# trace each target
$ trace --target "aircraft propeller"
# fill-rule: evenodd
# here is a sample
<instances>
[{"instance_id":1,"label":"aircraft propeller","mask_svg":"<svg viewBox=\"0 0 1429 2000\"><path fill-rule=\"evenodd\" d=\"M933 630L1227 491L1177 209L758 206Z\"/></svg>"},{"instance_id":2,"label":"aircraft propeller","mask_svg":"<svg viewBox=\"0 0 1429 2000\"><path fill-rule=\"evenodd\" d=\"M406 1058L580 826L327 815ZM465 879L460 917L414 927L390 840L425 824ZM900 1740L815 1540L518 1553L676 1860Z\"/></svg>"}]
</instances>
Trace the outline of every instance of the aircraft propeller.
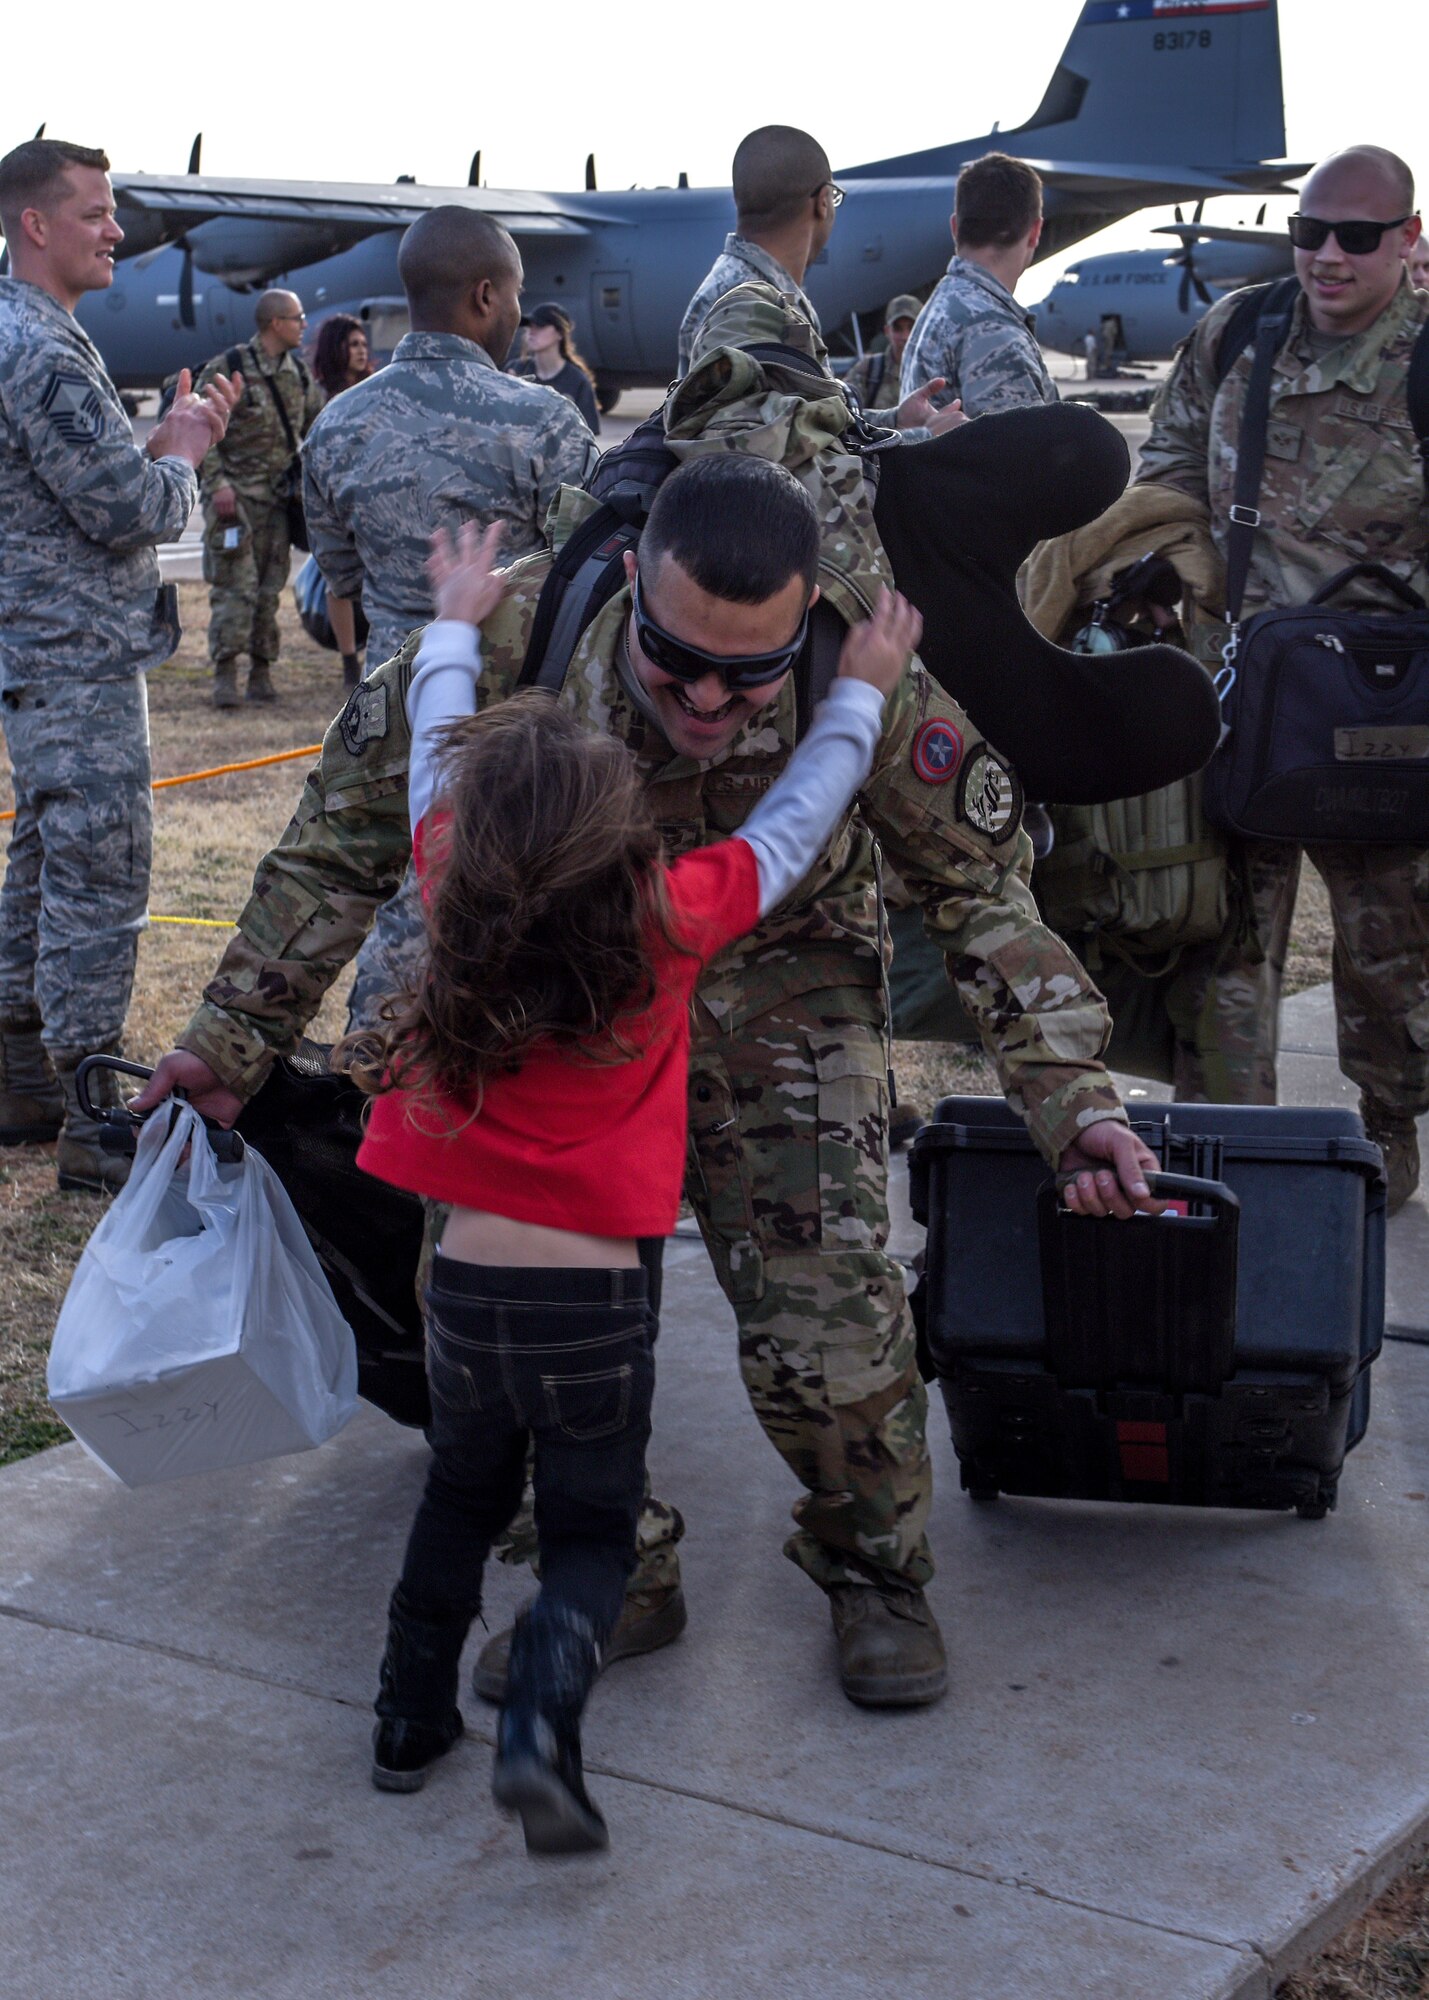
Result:
<instances>
[{"instance_id":1,"label":"aircraft propeller","mask_svg":"<svg viewBox=\"0 0 1429 2000\"><path fill-rule=\"evenodd\" d=\"M479 148L473 153L470 164L467 183L468 187L475 188L481 186L481 174L482 154Z\"/></svg>"},{"instance_id":2,"label":"aircraft propeller","mask_svg":"<svg viewBox=\"0 0 1429 2000\"><path fill-rule=\"evenodd\" d=\"M587 155L585 166L585 187L587 191L596 191L597 187L595 157L592 153Z\"/></svg>"},{"instance_id":3,"label":"aircraft propeller","mask_svg":"<svg viewBox=\"0 0 1429 2000\"><path fill-rule=\"evenodd\" d=\"M1195 231L1202 219L1205 203L1204 198L1197 203L1190 225L1185 224L1182 209L1178 204L1174 212L1177 225L1181 226L1181 253L1168 261L1182 266L1183 273L1178 293L1178 311L1183 314L1188 311L1192 289L1201 304L1207 308L1214 303L1214 297L1196 267L1194 259Z\"/></svg>"}]
</instances>

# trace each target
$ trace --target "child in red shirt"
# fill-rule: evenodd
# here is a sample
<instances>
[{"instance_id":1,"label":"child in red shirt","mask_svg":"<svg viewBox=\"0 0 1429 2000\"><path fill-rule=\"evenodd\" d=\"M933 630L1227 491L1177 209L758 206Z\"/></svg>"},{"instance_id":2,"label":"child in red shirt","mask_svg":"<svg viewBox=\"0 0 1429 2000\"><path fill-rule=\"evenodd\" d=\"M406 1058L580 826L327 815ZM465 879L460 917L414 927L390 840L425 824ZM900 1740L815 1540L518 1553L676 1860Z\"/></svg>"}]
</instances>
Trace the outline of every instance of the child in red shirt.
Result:
<instances>
[{"instance_id":1,"label":"child in red shirt","mask_svg":"<svg viewBox=\"0 0 1429 2000\"><path fill-rule=\"evenodd\" d=\"M433 1460L392 1601L374 1738L374 1783L411 1791L463 1731L456 1701L458 1664L491 1542L518 1510L531 1440L542 1589L514 1630L492 1790L522 1816L529 1851L561 1853L606 1846L605 1823L583 1788L578 1722L633 1564L653 1387L653 1321L635 1239L668 1234L676 1218L684 1159L690 998L707 961L759 921L808 871L870 769L884 704L919 640L919 615L893 594L845 640L838 677L781 777L735 836L667 863L631 758L620 743L587 731L548 694L527 691L474 716L480 625L503 594L493 563L499 531L464 530L459 551L437 536L430 566L439 617L425 633L409 690L413 845L427 909L429 956L422 984L377 1043L354 1037L357 1074L377 1094L359 1161L368 1171L452 1207L432 1269L427 1349ZM725 685L742 669L780 678L789 669L729 658ZM817 560L817 529L810 509L809 577Z\"/></svg>"}]
</instances>

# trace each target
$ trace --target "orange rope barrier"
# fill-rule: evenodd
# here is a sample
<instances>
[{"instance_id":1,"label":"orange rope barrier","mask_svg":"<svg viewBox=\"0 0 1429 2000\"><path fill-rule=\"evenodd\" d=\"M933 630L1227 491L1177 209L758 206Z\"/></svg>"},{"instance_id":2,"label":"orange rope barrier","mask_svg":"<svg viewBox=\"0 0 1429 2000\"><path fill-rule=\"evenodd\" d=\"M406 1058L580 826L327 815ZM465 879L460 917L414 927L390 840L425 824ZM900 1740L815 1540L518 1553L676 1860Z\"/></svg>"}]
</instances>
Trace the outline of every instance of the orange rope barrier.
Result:
<instances>
[{"instance_id":1,"label":"orange rope barrier","mask_svg":"<svg viewBox=\"0 0 1429 2000\"><path fill-rule=\"evenodd\" d=\"M202 771L152 781L153 790L212 779L222 775L260 768L303 757L311 757L320 753L322 745L318 744L249 760L228 763ZM0 813L0 821L12 820L16 815L13 809Z\"/></svg>"}]
</instances>

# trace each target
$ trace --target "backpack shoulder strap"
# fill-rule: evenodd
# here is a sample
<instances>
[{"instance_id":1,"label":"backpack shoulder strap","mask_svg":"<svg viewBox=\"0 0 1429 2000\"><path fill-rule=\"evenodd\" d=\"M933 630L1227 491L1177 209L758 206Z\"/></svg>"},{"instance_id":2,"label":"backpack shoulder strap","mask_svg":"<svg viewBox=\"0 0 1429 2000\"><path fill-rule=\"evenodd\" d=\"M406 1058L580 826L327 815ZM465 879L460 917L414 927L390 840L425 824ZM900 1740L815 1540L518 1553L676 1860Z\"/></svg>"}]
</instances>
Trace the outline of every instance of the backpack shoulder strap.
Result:
<instances>
[{"instance_id":1,"label":"backpack shoulder strap","mask_svg":"<svg viewBox=\"0 0 1429 2000\"><path fill-rule=\"evenodd\" d=\"M1255 347L1237 440L1235 491L1227 533L1226 556L1226 617L1233 627L1240 617L1255 532L1260 523L1258 501L1266 453L1272 378L1276 355L1285 342L1299 288L1297 279L1264 288L1261 309L1254 328Z\"/></svg>"},{"instance_id":2,"label":"backpack shoulder strap","mask_svg":"<svg viewBox=\"0 0 1429 2000\"><path fill-rule=\"evenodd\" d=\"M818 704L826 696L837 673L843 642L848 629L840 615L826 599L820 599L811 612L806 640L794 667L796 708L795 739L801 741L807 732Z\"/></svg>"},{"instance_id":3,"label":"backpack shoulder strap","mask_svg":"<svg viewBox=\"0 0 1429 2000\"><path fill-rule=\"evenodd\" d=\"M1254 338L1258 322L1267 313L1285 312L1287 320L1299 291L1299 280L1293 277L1246 288L1241 294L1220 333L1215 359L1216 386L1223 383L1237 359Z\"/></svg>"},{"instance_id":4,"label":"backpack shoulder strap","mask_svg":"<svg viewBox=\"0 0 1429 2000\"><path fill-rule=\"evenodd\" d=\"M556 696L561 692L580 636L625 583L624 552L637 546L643 522L631 520L609 504L604 504L575 530L557 553L538 597L531 635L517 686L540 688Z\"/></svg>"},{"instance_id":5,"label":"backpack shoulder strap","mask_svg":"<svg viewBox=\"0 0 1429 2000\"><path fill-rule=\"evenodd\" d=\"M1411 355L1406 384L1408 414L1417 439L1424 472L1426 501L1429 505L1429 320L1421 328Z\"/></svg>"}]
</instances>

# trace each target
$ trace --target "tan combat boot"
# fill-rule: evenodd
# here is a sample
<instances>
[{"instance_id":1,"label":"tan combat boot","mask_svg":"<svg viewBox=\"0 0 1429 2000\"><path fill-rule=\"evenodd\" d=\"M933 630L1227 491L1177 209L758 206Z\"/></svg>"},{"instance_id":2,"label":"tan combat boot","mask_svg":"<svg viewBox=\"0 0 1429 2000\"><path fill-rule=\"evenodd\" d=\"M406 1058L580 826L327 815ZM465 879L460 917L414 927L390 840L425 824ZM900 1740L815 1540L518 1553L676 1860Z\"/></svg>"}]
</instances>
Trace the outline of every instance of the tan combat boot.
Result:
<instances>
[{"instance_id":1,"label":"tan combat boot","mask_svg":"<svg viewBox=\"0 0 1429 2000\"><path fill-rule=\"evenodd\" d=\"M868 1707L904 1707L926 1705L941 1697L947 1686L946 1655L939 1629L922 1590L892 1585L839 1584L827 1589L838 1647L841 1685L851 1701Z\"/></svg>"},{"instance_id":2,"label":"tan combat boot","mask_svg":"<svg viewBox=\"0 0 1429 2000\"><path fill-rule=\"evenodd\" d=\"M601 1669L617 1661L657 1650L675 1641L687 1627L687 1609L680 1584L627 1593L619 1618L603 1649ZM472 1671L472 1691L482 1699L497 1705L505 1700L509 1657L514 1627L494 1635L483 1648Z\"/></svg>"},{"instance_id":3,"label":"tan combat boot","mask_svg":"<svg viewBox=\"0 0 1429 2000\"><path fill-rule=\"evenodd\" d=\"M1388 1214L1392 1216L1404 1207L1419 1186L1420 1168L1417 1127L1414 1115L1362 1091L1361 1110L1367 1137L1382 1149L1388 1182Z\"/></svg>"},{"instance_id":4,"label":"tan combat boot","mask_svg":"<svg viewBox=\"0 0 1429 2000\"><path fill-rule=\"evenodd\" d=\"M268 663L255 660L251 662L246 691L246 700L251 703L271 704L278 700L278 694L271 677L271 671Z\"/></svg>"},{"instance_id":5,"label":"tan combat boot","mask_svg":"<svg viewBox=\"0 0 1429 2000\"><path fill-rule=\"evenodd\" d=\"M127 1182L132 1162L129 1156L105 1150L99 1142L104 1126L84 1113L77 1096L76 1072L86 1054L120 1055L120 1049L114 1045L93 1051L55 1052L54 1065L64 1098L64 1120L59 1139L56 1158L59 1189L97 1194L116 1193ZM102 1070L91 1073L87 1085L89 1098L96 1107L119 1107L125 1102L114 1071Z\"/></svg>"},{"instance_id":6,"label":"tan combat boot","mask_svg":"<svg viewBox=\"0 0 1429 2000\"><path fill-rule=\"evenodd\" d=\"M215 662L213 673L213 705L219 709L232 709L240 706L242 698L238 689L236 660L231 659Z\"/></svg>"},{"instance_id":7,"label":"tan combat boot","mask_svg":"<svg viewBox=\"0 0 1429 2000\"><path fill-rule=\"evenodd\" d=\"M41 1039L41 1019L37 1008L10 1016L0 1016L0 1146L45 1143L59 1137L65 1101L56 1075Z\"/></svg>"}]
</instances>

